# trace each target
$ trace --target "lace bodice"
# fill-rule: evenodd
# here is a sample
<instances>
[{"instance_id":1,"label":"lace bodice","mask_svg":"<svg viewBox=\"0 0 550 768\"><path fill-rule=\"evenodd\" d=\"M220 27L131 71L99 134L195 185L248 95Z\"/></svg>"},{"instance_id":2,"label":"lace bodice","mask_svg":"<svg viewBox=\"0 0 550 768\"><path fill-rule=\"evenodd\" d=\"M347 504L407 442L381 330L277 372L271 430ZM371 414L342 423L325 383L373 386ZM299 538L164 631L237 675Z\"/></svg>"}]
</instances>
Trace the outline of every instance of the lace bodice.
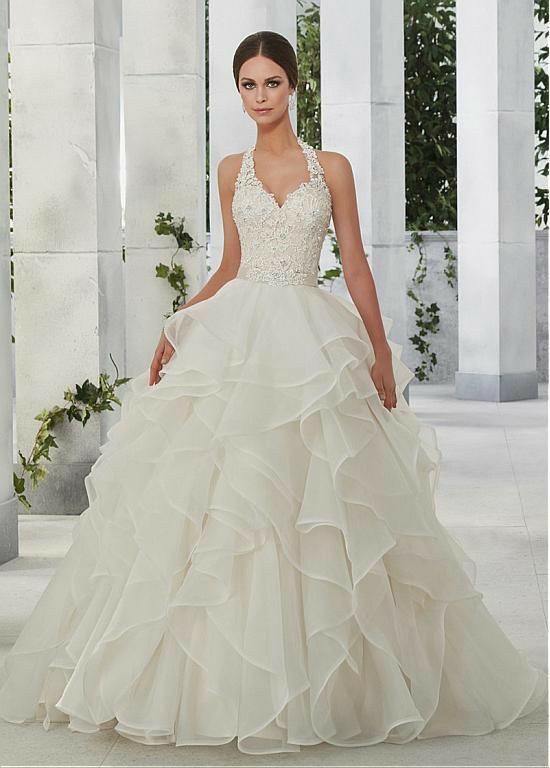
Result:
<instances>
[{"instance_id":1,"label":"lace bodice","mask_svg":"<svg viewBox=\"0 0 550 768\"><path fill-rule=\"evenodd\" d=\"M244 152L239 173L236 180L232 208L233 217L238 230L241 244L241 261L237 277L280 285L291 284L318 285L318 270L320 253L331 219L332 203L330 191L324 179L324 173L314 148L297 137L307 161L309 178L288 194L281 206L272 193L267 191L256 175L253 155L254 145Z\"/></svg>"}]
</instances>

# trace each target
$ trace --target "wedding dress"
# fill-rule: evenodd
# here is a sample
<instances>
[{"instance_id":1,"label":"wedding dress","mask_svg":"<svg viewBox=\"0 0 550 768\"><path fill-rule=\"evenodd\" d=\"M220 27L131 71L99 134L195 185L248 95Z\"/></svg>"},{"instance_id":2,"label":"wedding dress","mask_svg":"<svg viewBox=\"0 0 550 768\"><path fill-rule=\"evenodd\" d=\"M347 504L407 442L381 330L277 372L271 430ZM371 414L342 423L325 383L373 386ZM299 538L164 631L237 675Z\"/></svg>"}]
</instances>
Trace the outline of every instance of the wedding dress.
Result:
<instances>
[{"instance_id":1,"label":"wedding dress","mask_svg":"<svg viewBox=\"0 0 550 768\"><path fill-rule=\"evenodd\" d=\"M402 392L414 375L400 359L402 346L390 340L398 403L390 412L383 406L369 373L375 358L371 342L355 305L318 287L319 254L331 219L331 195L315 150L300 139L310 176L280 204L255 175L253 146L244 153L231 208L241 241L242 259L238 274L211 298L176 312L165 323L165 332L175 350L157 385L148 386L148 370L132 379L123 397L120 420L112 427L85 482L90 504L76 523L72 543L3 664L0 676L0 716L12 722L67 722L70 730L90 732L113 727L126 738L145 744L218 745L234 740L245 754L290 751L322 742L349 747L458 734L483 735L533 711L544 700L548 676L512 644L486 607L475 583L475 564L437 519L434 502L441 457L434 429L413 415ZM393 321L383 316L386 333Z\"/></svg>"}]
</instances>

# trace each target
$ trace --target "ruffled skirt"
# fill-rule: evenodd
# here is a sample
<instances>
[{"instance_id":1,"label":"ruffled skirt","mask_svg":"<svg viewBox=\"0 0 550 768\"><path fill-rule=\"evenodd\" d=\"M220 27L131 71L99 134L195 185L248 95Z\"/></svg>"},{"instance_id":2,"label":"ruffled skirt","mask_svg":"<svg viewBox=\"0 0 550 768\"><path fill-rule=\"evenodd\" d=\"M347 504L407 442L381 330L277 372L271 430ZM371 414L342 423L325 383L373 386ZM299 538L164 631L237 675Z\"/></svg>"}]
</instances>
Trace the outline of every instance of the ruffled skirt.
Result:
<instances>
[{"instance_id":1,"label":"ruffled skirt","mask_svg":"<svg viewBox=\"0 0 550 768\"><path fill-rule=\"evenodd\" d=\"M169 318L164 331L176 350L157 385L148 386L148 370L131 380L124 394L120 420L112 427L86 482L89 504L73 531L73 542L0 669L0 716L12 722L68 722L70 730L90 732L113 727L123 736L143 744L218 745L235 739L246 754L292 751L322 742L348 747L456 734L483 735L535 710L547 691L547 676L515 648L488 611L475 584L475 564L437 519L434 502L441 458L434 429L414 416L401 392L414 375L400 359L402 347L390 340L399 403L391 412L382 405L369 373L375 354L355 305L323 290L306 286L278 286L235 278L210 299L188 307ZM383 318L387 333L392 320Z\"/></svg>"}]
</instances>

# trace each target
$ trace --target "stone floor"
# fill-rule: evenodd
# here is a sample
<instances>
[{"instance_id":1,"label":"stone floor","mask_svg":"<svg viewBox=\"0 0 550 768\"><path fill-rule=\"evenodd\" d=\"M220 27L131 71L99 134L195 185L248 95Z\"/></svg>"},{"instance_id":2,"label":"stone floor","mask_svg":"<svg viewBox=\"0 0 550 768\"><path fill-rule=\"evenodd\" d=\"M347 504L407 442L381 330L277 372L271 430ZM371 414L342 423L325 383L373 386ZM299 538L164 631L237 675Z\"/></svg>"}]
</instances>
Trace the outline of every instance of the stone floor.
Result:
<instances>
[{"instance_id":1,"label":"stone floor","mask_svg":"<svg viewBox=\"0 0 550 768\"><path fill-rule=\"evenodd\" d=\"M410 405L420 418L435 426L444 459L437 496L438 516L478 564L477 583L490 610L517 646L526 651L534 662L547 668L547 393L547 386L540 386L538 400L504 403L456 400L453 387L448 385L410 386ZM547 707L541 707L535 712L500 731L480 737L457 736L412 742L405 745L384 744L348 749L324 745L303 748L301 753L252 756L238 752L235 742L221 747L148 747L129 741L112 731L89 735L71 732L65 724L57 724L47 733L39 722L19 726L0 721L0 766L139 766L272 765L281 766L547 766ZM0 567L0 659L7 652L68 546L75 518L20 515L21 557Z\"/></svg>"}]
</instances>

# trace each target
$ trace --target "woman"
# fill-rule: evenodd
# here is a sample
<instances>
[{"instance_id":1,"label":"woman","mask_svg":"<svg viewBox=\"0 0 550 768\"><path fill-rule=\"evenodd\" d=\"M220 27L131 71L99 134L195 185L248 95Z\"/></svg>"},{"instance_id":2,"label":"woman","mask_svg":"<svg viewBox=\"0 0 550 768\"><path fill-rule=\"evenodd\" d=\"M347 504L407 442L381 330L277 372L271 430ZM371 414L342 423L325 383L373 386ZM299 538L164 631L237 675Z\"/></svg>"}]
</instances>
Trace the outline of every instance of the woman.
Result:
<instances>
[{"instance_id":1,"label":"woman","mask_svg":"<svg viewBox=\"0 0 550 768\"><path fill-rule=\"evenodd\" d=\"M475 584L475 565L437 519L434 501L441 456L433 428L418 421L402 394L413 373L400 361L401 347L385 338L392 321L382 316L361 241L352 170L343 154L317 151L293 134L288 111L297 83L296 54L285 37L266 31L246 37L235 52L233 70L244 109L257 125L256 145L220 161L218 174L224 233L222 264L199 293L166 321L150 369L132 380L120 416L85 482L91 506L81 515L72 545L5 661L0 682L0 715L14 723L34 719L66 722L78 732L114 727L125 737L146 744L222 744L237 738L237 747L246 754L291 751L323 741L347 747L453 734L485 734L529 713L544 699L547 676L513 646L489 613ZM332 215L352 302L318 289L319 255Z\"/></svg>"}]
</instances>

